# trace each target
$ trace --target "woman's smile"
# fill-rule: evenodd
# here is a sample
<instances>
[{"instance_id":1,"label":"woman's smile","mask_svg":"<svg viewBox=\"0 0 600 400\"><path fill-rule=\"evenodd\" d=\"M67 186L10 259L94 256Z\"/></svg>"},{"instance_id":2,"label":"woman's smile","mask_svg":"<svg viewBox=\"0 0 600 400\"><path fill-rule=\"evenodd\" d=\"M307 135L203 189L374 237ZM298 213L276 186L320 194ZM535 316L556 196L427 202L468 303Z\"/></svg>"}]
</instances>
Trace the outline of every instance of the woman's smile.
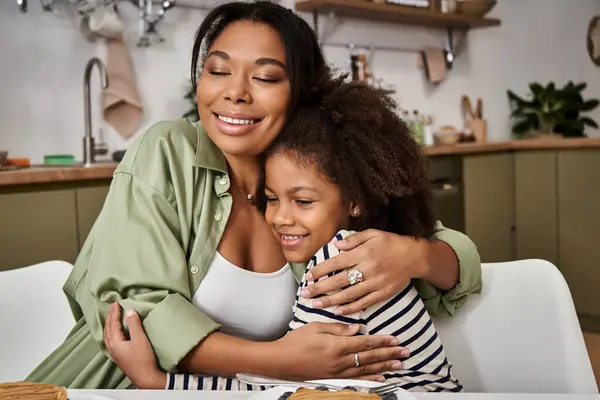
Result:
<instances>
[{"instance_id":1,"label":"woman's smile","mask_svg":"<svg viewBox=\"0 0 600 400\"><path fill-rule=\"evenodd\" d=\"M215 125L220 132L226 135L244 135L249 133L258 127L262 121L264 117L256 116L248 114L235 112L223 111L216 112L213 112L213 117L216 118Z\"/></svg>"}]
</instances>

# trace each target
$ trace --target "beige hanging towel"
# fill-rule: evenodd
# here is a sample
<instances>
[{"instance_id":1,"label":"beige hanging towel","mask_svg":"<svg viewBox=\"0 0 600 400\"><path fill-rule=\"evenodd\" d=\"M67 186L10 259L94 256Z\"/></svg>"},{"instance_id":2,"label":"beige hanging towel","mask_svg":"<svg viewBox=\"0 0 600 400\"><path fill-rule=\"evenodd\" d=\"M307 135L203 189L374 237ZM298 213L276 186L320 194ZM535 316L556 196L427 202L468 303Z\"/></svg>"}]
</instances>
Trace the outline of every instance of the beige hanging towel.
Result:
<instances>
[{"instance_id":1,"label":"beige hanging towel","mask_svg":"<svg viewBox=\"0 0 600 400\"><path fill-rule=\"evenodd\" d=\"M107 72L109 80L108 84L108 88L103 91L103 114L104 118L125 140L136 132L142 120L143 110L134 76L132 63L130 57L126 44L121 37L106 39L107 47Z\"/></svg>"},{"instance_id":2,"label":"beige hanging towel","mask_svg":"<svg viewBox=\"0 0 600 400\"><path fill-rule=\"evenodd\" d=\"M439 83L445 79L446 74L447 70L445 56L444 51L440 49L431 48L427 48L421 52L421 55L426 77L428 81L435 84Z\"/></svg>"}]
</instances>

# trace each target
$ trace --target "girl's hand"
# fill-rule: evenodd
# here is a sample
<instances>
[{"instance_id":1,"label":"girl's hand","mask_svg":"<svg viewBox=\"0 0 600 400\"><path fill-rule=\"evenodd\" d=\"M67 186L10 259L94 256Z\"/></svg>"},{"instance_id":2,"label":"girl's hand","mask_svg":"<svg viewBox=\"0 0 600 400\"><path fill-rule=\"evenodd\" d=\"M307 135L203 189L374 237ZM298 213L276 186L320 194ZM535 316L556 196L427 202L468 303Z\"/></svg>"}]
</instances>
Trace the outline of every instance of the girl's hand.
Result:
<instances>
[{"instance_id":1,"label":"girl's hand","mask_svg":"<svg viewBox=\"0 0 600 400\"><path fill-rule=\"evenodd\" d=\"M126 321L130 334L130 341L126 337L121 326L121 305L115 301L110 307L107 317L104 330L104 342L111 357L117 365L129 378L138 389L164 389L166 384L166 374L159 370L153 349L144 331L138 314L133 309L126 312Z\"/></svg>"},{"instance_id":2,"label":"girl's hand","mask_svg":"<svg viewBox=\"0 0 600 400\"><path fill-rule=\"evenodd\" d=\"M383 380L382 372L401 369L402 364L398 359L408 357L409 350L398 346L398 340L392 336L355 335L359 329L358 325L350 325L339 323L326 323L312 322L288 333L284 337L275 342L275 357L280 359L270 376L300 381L314 379L347 378L358 378L372 380ZM358 353L360 367L355 366L355 353Z\"/></svg>"},{"instance_id":3,"label":"girl's hand","mask_svg":"<svg viewBox=\"0 0 600 400\"><path fill-rule=\"evenodd\" d=\"M389 298L402 290L411 279L425 277L429 272L428 255L432 242L422 239L417 239L377 230L366 230L349 236L344 240L335 243L336 248L346 251L314 266L306 277L307 280L316 280L333 272L353 267L357 267L363 275L363 281L349 287L347 274L342 272L309 286L303 290L302 296L308 298L345 288L337 293L313 300L313 307L322 308L344 304L336 308L336 313L343 315L363 310L370 306Z\"/></svg>"}]
</instances>

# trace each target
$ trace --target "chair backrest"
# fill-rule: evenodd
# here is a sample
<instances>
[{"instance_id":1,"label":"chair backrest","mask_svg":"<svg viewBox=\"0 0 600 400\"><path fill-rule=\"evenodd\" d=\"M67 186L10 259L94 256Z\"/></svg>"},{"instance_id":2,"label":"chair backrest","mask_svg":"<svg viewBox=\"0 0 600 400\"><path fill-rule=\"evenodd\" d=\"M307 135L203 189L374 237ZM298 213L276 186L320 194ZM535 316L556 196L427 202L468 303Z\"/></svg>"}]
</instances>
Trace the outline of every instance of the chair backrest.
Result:
<instances>
[{"instance_id":1,"label":"chair backrest","mask_svg":"<svg viewBox=\"0 0 600 400\"><path fill-rule=\"evenodd\" d=\"M18 381L23 379L42 361L64 341L75 323L67 299L61 289L72 269L72 265L62 261L50 261L22 268L0 272L0 382Z\"/></svg>"},{"instance_id":2,"label":"chair backrest","mask_svg":"<svg viewBox=\"0 0 600 400\"><path fill-rule=\"evenodd\" d=\"M483 289L481 294L471 296L453 318L435 318L434 323L442 340L449 360L454 364L453 371L468 392L525 393L559 393L580 394L599 393L568 285L558 269L547 261L533 259L483 265Z\"/></svg>"}]
</instances>

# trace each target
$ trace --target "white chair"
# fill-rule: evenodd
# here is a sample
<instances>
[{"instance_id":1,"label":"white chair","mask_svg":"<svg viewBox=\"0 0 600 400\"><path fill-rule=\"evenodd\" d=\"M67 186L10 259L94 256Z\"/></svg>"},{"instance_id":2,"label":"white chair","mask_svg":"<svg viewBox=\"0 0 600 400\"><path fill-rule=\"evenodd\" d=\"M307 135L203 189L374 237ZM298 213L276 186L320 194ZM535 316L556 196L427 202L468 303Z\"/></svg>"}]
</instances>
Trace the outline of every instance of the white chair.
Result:
<instances>
[{"instance_id":1,"label":"white chair","mask_svg":"<svg viewBox=\"0 0 600 400\"><path fill-rule=\"evenodd\" d=\"M62 287L72 269L72 265L62 261L50 261L22 268L0 272L0 382L21 381L42 361L63 342L75 323Z\"/></svg>"},{"instance_id":2,"label":"white chair","mask_svg":"<svg viewBox=\"0 0 600 400\"><path fill-rule=\"evenodd\" d=\"M546 261L534 259L483 265L483 289L481 295L472 295L453 318L434 318L434 323L442 340L449 360L454 364L453 371L468 392L507 393L542 393L597 394L598 390L569 289L562 275L554 265Z\"/></svg>"}]
</instances>

